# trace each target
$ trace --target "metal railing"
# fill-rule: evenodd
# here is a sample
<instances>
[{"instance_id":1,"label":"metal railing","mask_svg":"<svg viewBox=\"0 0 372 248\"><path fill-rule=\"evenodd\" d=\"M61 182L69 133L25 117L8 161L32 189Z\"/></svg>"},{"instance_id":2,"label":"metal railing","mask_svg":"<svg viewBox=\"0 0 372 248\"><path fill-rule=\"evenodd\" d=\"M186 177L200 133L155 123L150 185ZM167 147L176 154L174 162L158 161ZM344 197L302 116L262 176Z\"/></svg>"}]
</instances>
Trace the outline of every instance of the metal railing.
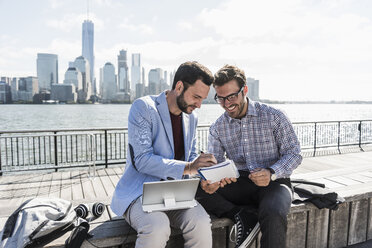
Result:
<instances>
[{"instance_id":1,"label":"metal railing","mask_svg":"<svg viewBox=\"0 0 372 248\"><path fill-rule=\"evenodd\" d=\"M57 170L61 168L84 166L89 166L94 161L96 165L104 165L107 169L108 165L119 164L124 164L126 160L128 139L127 128L108 128L104 129L74 129L52 130L0 131L0 176L2 172L28 170L51 169ZM372 120L357 120L355 121L299 122L293 123L294 129L300 142L302 151L312 151L314 157L319 149L330 148L335 148L341 153L341 147L348 146L357 146L362 150L365 145L372 144ZM197 129L197 149L207 151L208 139L209 125L200 125Z\"/></svg>"},{"instance_id":2,"label":"metal railing","mask_svg":"<svg viewBox=\"0 0 372 248\"><path fill-rule=\"evenodd\" d=\"M56 171L61 168L78 167L93 166L93 173L95 173L95 165L102 165L125 163L126 156L127 130L115 129L65 129L61 130L9 131L0 132L0 176L2 172L14 171L37 170L53 169Z\"/></svg>"},{"instance_id":3,"label":"metal railing","mask_svg":"<svg viewBox=\"0 0 372 248\"><path fill-rule=\"evenodd\" d=\"M88 166L88 172L89 176L95 177L96 171L96 150L97 152L95 137L93 134L85 132L86 133L76 133L68 135L60 133L47 134L49 133L37 134L6 135L0 136L0 137L0 168L0 172L7 171L18 171L31 170L52 169L56 170L63 168L68 168L74 166ZM1 152L2 147L4 152ZM4 161L1 160L3 156Z\"/></svg>"},{"instance_id":4,"label":"metal railing","mask_svg":"<svg viewBox=\"0 0 372 248\"><path fill-rule=\"evenodd\" d=\"M348 121L333 121L311 122L297 122L293 124L295 131L300 142L302 151L311 150L313 151L313 156L316 155L317 150L327 148L336 148L340 154L341 152L340 148L348 146L358 146L362 152L364 145L372 144L372 120L352 120Z\"/></svg>"}]
</instances>

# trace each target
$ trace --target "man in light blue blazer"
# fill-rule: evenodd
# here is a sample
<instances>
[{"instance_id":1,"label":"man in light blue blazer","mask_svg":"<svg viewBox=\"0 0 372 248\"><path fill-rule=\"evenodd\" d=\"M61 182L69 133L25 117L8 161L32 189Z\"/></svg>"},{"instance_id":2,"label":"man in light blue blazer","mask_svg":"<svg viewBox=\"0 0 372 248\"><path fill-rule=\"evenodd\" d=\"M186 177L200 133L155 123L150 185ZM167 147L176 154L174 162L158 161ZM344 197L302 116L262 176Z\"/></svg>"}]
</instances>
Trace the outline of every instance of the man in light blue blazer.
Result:
<instances>
[{"instance_id":1,"label":"man in light blue blazer","mask_svg":"<svg viewBox=\"0 0 372 248\"><path fill-rule=\"evenodd\" d=\"M123 216L127 221L137 232L136 247L165 247L171 231L170 226L181 229L185 242L184 247L198 247L207 248L212 246L211 222L209 216L200 204L193 208L160 212L145 213L142 209L140 197L142 192L144 182L177 179L181 179L184 175L196 173L199 167L210 166L217 162L212 154L202 154L198 157L196 151L196 137L197 117L193 110L200 107L202 100L206 98L213 80L213 75L207 68L197 62L187 62L180 65L175 75L172 90L164 92L157 96L146 96L138 99L132 104L128 119L128 141L132 156L128 156L126 170L117 185L113 197L111 207L115 214Z\"/></svg>"}]
</instances>

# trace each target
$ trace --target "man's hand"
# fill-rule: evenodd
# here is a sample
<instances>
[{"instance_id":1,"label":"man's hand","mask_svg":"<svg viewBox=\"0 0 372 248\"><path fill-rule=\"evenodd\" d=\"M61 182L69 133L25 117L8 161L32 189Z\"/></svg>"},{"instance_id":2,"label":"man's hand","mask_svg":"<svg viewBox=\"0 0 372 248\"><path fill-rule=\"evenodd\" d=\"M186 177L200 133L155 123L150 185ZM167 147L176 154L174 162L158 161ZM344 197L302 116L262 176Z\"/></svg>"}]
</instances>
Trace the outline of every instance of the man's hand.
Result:
<instances>
[{"instance_id":1,"label":"man's hand","mask_svg":"<svg viewBox=\"0 0 372 248\"><path fill-rule=\"evenodd\" d=\"M201 180L200 185L201 183L201 188L207 193L212 194L216 192L219 188L220 186L220 182L211 183L210 180Z\"/></svg>"},{"instance_id":2,"label":"man's hand","mask_svg":"<svg viewBox=\"0 0 372 248\"><path fill-rule=\"evenodd\" d=\"M199 157L192 162L188 164L185 168L185 170L189 170L189 174L197 174L197 170L201 167L208 167L213 165L217 163L217 161L214 156L213 154L202 153Z\"/></svg>"},{"instance_id":3,"label":"man's hand","mask_svg":"<svg viewBox=\"0 0 372 248\"><path fill-rule=\"evenodd\" d=\"M269 185L271 178L271 174L270 170L266 169L259 169L259 170L251 172L249 176L250 179L258 186L264 187Z\"/></svg>"},{"instance_id":4,"label":"man's hand","mask_svg":"<svg viewBox=\"0 0 372 248\"><path fill-rule=\"evenodd\" d=\"M230 184L237 181L237 178L223 178L220 182L220 186L221 188L228 184Z\"/></svg>"},{"instance_id":5,"label":"man's hand","mask_svg":"<svg viewBox=\"0 0 372 248\"><path fill-rule=\"evenodd\" d=\"M211 184L210 180L201 180L201 188L207 193L212 194L216 192L221 186L222 189L225 185L230 184L237 181L237 179L235 178L225 178L218 182L212 183Z\"/></svg>"}]
</instances>

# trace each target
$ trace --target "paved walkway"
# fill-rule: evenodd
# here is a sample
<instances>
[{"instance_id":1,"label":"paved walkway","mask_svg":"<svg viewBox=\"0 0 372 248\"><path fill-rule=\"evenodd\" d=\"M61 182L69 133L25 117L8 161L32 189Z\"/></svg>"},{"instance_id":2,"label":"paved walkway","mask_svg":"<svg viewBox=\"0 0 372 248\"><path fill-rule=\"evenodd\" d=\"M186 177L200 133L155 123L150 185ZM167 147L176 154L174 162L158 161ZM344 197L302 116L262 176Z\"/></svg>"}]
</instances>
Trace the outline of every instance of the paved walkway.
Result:
<instances>
[{"instance_id":1,"label":"paved walkway","mask_svg":"<svg viewBox=\"0 0 372 248\"><path fill-rule=\"evenodd\" d=\"M79 171L77 170L56 172L48 173L39 171L26 174L0 176L0 230L1 230L7 218L14 210L19 205L26 200L35 197L57 197L72 201L76 203L87 202L95 202L99 201L109 204L115 187L119 179L123 172L123 166L105 169L97 169L96 178L89 178L86 170ZM328 187L336 189L342 189L341 195L349 195L352 193L372 188L372 151L363 152L335 155L304 158L303 162L295 172L292 178L302 178L325 183ZM107 208L104 219L113 219L118 218Z\"/></svg>"},{"instance_id":2,"label":"paved walkway","mask_svg":"<svg viewBox=\"0 0 372 248\"><path fill-rule=\"evenodd\" d=\"M368 151L366 152L350 153L338 155L334 155L304 158L302 163L294 172L292 178L302 178L323 183L328 187L336 190L342 187L348 186L347 188L351 190L355 190L359 187L362 188L372 184L372 151Z\"/></svg>"}]
</instances>

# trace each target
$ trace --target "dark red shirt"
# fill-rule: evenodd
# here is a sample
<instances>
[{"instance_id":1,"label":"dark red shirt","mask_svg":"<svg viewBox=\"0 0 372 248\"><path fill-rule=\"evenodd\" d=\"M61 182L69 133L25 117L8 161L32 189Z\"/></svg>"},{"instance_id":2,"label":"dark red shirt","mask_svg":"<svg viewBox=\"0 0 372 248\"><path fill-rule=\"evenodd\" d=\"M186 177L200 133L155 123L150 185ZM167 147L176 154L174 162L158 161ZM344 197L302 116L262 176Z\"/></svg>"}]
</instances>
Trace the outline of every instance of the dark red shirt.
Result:
<instances>
[{"instance_id":1,"label":"dark red shirt","mask_svg":"<svg viewBox=\"0 0 372 248\"><path fill-rule=\"evenodd\" d=\"M174 145L175 157L173 157L177 160L185 160L184 155L185 154L184 147L183 127L182 124L182 113L179 115L173 115L171 112L170 114L172 126L173 135L173 139Z\"/></svg>"}]
</instances>

